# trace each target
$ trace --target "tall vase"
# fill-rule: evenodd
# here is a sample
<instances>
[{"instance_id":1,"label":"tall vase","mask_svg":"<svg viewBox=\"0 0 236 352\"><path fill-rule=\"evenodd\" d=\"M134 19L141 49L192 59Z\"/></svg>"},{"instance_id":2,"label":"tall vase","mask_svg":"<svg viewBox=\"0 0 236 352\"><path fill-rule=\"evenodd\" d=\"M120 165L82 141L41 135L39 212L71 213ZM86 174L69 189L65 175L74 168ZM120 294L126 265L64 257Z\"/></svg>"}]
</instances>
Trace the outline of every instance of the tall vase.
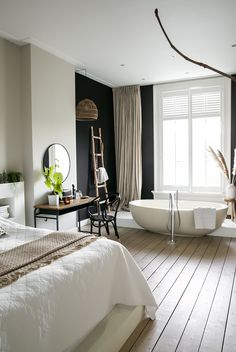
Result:
<instances>
[{"instance_id":1,"label":"tall vase","mask_svg":"<svg viewBox=\"0 0 236 352\"><path fill-rule=\"evenodd\" d=\"M229 183L226 187L225 192L226 199L235 199L236 197L236 189L235 185L231 183L230 185Z\"/></svg>"}]
</instances>

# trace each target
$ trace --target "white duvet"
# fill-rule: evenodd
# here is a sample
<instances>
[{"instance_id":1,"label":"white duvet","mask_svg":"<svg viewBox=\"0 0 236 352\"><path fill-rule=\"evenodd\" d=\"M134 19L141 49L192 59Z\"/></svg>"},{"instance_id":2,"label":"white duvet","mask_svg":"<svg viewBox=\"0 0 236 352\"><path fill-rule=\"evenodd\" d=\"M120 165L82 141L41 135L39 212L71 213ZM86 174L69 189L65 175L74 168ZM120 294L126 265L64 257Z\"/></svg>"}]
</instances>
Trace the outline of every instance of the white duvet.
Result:
<instances>
[{"instance_id":1,"label":"white duvet","mask_svg":"<svg viewBox=\"0 0 236 352\"><path fill-rule=\"evenodd\" d=\"M71 351L111 310L115 304L138 305L146 305L146 315L154 320L156 308L156 303L145 279L129 253L122 245L113 241L102 238L85 247L48 265L26 275L10 285L0 289L0 352L50 352ZM6 220L1 219L0 224L4 223L7 227L8 235L0 237L0 252L38 238L50 232L46 230L42 230L21 226Z\"/></svg>"}]
</instances>

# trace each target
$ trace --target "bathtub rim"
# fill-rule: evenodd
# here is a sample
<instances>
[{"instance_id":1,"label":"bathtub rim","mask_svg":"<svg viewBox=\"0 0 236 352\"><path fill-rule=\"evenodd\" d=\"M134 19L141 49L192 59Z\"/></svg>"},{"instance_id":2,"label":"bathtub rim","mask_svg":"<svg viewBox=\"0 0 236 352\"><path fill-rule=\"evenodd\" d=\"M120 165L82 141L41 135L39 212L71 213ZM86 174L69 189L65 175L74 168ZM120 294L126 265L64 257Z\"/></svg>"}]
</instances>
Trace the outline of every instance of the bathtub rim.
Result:
<instances>
[{"instance_id":1,"label":"bathtub rim","mask_svg":"<svg viewBox=\"0 0 236 352\"><path fill-rule=\"evenodd\" d=\"M129 201L129 205L138 207L142 208L141 207L149 209L168 210L169 212L169 200L167 199L141 199L137 200ZM195 206L193 207L185 208L179 207L179 211L184 212L192 211L196 208L202 207L203 208L205 207L210 208L214 208L219 211L219 210L228 209L228 205L226 203L218 202L205 201L193 200L181 200L181 199L178 201L180 206L182 202L184 203L195 204ZM158 202L166 205L165 207L161 207L153 206L155 204L153 203L158 203ZM148 205L149 202L153 204Z\"/></svg>"}]
</instances>

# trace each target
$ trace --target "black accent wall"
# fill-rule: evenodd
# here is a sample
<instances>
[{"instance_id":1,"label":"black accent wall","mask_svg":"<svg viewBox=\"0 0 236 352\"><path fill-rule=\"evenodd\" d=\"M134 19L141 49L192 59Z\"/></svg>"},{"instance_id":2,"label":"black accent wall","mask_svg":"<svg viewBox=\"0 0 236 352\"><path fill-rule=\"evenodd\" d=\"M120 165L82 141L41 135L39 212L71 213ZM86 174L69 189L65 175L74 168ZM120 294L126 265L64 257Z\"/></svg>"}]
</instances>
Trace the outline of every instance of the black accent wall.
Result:
<instances>
[{"instance_id":1,"label":"black accent wall","mask_svg":"<svg viewBox=\"0 0 236 352\"><path fill-rule=\"evenodd\" d=\"M142 193L141 195L142 199L149 199L153 198L151 191L154 190L154 152L153 129L153 85L143 86L141 88L142 115L142 172L143 176L142 189Z\"/></svg>"},{"instance_id":2,"label":"black accent wall","mask_svg":"<svg viewBox=\"0 0 236 352\"><path fill-rule=\"evenodd\" d=\"M94 125L95 134L98 134L98 128L102 128L102 134L104 146L104 162L109 178L108 184L108 191L116 191L116 180L115 157L114 132L113 104L112 89L83 75L76 73L75 79L76 103L86 98L93 100L98 108L98 119L95 121L76 121L76 134L77 156L77 185L78 189L82 190L83 194L94 196L95 192L93 173L91 151L91 136L90 127Z\"/></svg>"},{"instance_id":3,"label":"black accent wall","mask_svg":"<svg viewBox=\"0 0 236 352\"><path fill-rule=\"evenodd\" d=\"M231 165L232 165L231 169L232 169L234 160L234 148L236 148L236 82L232 81L231 84Z\"/></svg>"},{"instance_id":4,"label":"black accent wall","mask_svg":"<svg viewBox=\"0 0 236 352\"><path fill-rule=\"evenodd\" d=\"M95 192L93 178L93 174L91 152L91 144L90 127L94 126L96 132L98 127L102 128L103 141L105 150L104 151L105 166L109 175L108 188L109 191L116 191L115 147L114 138L114 126L113 103L112 89L83 75L76 73L75 80L76 88L76 104L83 99L88 98L94 101L98 109L98 120L93 122L77 121L76 126L77 165L77 188L82 190L83 194L94 196ZM153 130L153 85L141 87L142 113L142 171L143 175L142 190L142 198L152 198L151 192L154 188L154 165ZM87 214L83 213L82 218L85 218Z\"/></svg>"}]
</instances>

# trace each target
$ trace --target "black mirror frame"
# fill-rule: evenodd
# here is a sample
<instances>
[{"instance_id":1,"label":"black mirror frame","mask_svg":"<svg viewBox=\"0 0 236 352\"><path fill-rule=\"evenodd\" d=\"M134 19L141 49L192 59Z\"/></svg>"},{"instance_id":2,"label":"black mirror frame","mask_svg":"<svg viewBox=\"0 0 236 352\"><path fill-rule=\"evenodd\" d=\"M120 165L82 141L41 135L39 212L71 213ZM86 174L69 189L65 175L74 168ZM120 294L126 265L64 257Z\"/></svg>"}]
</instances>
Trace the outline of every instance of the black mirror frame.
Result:
<instances>
[{"instance_id":1,"label":"black mirror frame","mask_svg":"<svg viewBox=\"0 0 236 352\"><path fill-rule=\"evenodd\" d=\"M62 146L65 150L68 156L69 164L69 168L66 176L64 177L64 175L63 176L63 181L61 182L65 182L69 175L71 168L71 161L69 153L65 146L60 143L52 143L52 144L48 146L44 153L43 158L43 169L44 171L44 167L49 167L45 165L46 163L45 158L46 160L46 154L50 147L55 146L53 145L58 145Z\"/></svg>"}]
</instances>

